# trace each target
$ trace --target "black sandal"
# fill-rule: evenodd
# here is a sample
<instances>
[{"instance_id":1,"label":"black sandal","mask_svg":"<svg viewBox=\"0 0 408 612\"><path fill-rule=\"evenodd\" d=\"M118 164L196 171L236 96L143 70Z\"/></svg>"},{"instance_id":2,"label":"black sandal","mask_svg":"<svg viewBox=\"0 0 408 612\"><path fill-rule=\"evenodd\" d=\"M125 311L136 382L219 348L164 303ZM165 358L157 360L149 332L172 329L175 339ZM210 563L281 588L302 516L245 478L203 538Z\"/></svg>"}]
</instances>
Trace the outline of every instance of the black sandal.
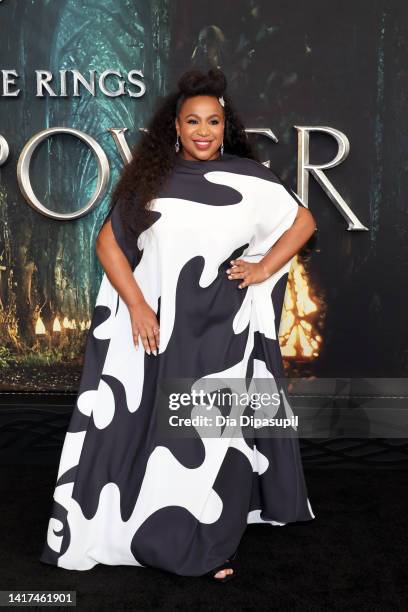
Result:
<instances>
[{"instance_id":1,"label":"black sandal","mask_svg":"<svg viewBox=\"0 0 408 612\"><path fill-rule=\"evenodd\" d=\"M233 555L223 563L209 571L206 575L212 582L217 582L224 583L231 579L235 577L236 573L235 561L237 557L238 551L236 551ZM215 575L220 571L224 570L227 569L233 569L233 573L227 574L222 578L216 578Z\"/></svg>"}]
</instances>

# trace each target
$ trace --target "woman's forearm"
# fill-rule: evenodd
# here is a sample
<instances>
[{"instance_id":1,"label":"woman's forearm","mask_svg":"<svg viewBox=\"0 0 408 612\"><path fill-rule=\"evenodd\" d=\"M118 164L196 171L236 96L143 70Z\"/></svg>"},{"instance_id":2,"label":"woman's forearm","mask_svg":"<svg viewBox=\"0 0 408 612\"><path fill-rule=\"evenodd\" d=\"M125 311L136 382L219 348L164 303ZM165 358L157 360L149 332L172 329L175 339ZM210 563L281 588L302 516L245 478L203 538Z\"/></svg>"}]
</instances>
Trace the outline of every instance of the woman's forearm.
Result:
<instances>
[{"instance_id":1,"label":"woman's forearm","mask_svg":"<svg viewBox=\"0 0 408 612\"><path fill-rule=\"evenodd\" d=\"M109 280L118 293L121 298L126 304L130 310L145 301L143 294L135 279L130 265L122 250L117 243L113 233L110 220L108 220L100 231L96 241L96 254Z\"/></svg>"},{"instance_id":2,"label":"woman's forearm","mask_svg":"<svg viewBox=\"0 0 408 612\"><path fill-rule=\"evenodd\" d=\"M260 262L266 271L268 276L272 275L278 270L294 256L308 240L314 232L316 228L316 224L312 214L307 208L299 207L298 214L293 224L279 239L262 259Z\"/></svg>"}]
</instances>

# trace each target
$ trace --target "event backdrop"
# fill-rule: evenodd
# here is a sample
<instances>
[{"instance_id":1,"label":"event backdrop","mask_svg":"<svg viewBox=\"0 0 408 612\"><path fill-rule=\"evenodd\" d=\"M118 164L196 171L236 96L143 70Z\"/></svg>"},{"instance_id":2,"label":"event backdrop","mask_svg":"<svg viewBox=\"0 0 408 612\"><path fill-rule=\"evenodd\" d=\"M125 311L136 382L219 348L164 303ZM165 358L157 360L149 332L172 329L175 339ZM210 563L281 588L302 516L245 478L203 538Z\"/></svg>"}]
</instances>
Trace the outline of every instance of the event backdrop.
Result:
<instances>
[{"instance_id":1,"label":"event backdrop","mask_svg":"<svg viewBox=\"0 0 408 612\"><path fill-rule=\"evenodd\" d=\"M311 1L188 0L33 0L29 1L3 0L0 4L0 71L0 332L1 390L74 391L78 385L86 336L103 270L95 255L95 238L108 210L109 196L123 162L109 128L126 128L124 136L131 148L150 115L156 98L170 92L184 69L222 67L229 81L229 92L249 129L271 129L277 140L249 131L261 156L297 192L297 126L327 126L344 132L350 142L350 155L326 174L366 230L350 231L343 216L318 183L310 177L308 204L319 227L315 237L295 261L289 278L280 336L285 365L291 376L406 377L408 368L408 330L406 325L405 298L408 259L407 188L408 164L406 160L408 83L408 10L406 2L381 0L358 3ZM71 127L91 135L105 151L110 165L110 186L104 198L86 215L72 221L49 218L28 205L19 188L16 166L23 147L35 134L49 127ZM92 196L97 180L97 163L87 144L70 135L59 134L44 141L35 152L30 169L31 184L38 199L53 212L75 212ZM310 134L310 163L328 163L337 152L337 143L330 135ZM97 83L94 96L82 85L78 97L73 94L72 69L89 79L94 69ZM36 71L51 71L50 92L37 96ZM113 92L124 82L124 95L108 96L98 85L98 77L106 70L116 70L104 83ZM129 71L138 71L145 90L131 82ZM68 91L63 96L63 77ZM18 96L5 95L18 89Z\"/></svg>"}]
</instances>

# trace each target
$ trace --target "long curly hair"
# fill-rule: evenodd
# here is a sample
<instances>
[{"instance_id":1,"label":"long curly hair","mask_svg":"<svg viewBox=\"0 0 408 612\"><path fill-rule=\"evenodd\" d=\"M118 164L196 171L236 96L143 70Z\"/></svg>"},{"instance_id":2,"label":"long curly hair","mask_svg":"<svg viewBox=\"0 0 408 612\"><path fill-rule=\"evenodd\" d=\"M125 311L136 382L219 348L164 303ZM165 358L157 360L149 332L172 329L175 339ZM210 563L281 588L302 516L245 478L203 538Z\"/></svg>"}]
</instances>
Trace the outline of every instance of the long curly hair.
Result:
<instances>
[{"instance_id":1,"label":"long curly hair","mask_svg":"<svg viewBox=\"0 0 408 612\"><path fill-rule=\"evenodd\" d=\"M234 109L231 99L226 95L227 81L225 74L219 69L210 69L207 74L198 70L187 71L178 79L178 89L170 93L165 97L157 99L153 115L132 152L132 160L123 167L121 174L111 197L110 208L121 202L120 211L121 220L128 236L137 236L151 225L152 219L148 204L157 196L167 177L174 167L176 155L175 146L177 133L174 120L178 115L184 100L192 96L201 95L223 96L225 101L224 152L260 161L248 140L243 123Z\"/></svg>"}]
</instances>

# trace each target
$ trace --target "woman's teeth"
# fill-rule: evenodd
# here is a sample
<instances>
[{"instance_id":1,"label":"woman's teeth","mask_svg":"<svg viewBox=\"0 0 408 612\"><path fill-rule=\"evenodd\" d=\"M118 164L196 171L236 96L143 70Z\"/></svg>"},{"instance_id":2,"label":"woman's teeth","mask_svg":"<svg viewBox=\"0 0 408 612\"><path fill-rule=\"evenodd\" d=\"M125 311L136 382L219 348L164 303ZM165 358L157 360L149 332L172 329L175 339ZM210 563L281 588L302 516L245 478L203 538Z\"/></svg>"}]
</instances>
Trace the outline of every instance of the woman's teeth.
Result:
<instances>
[{"instance_id":1,"label":"woman's teeth","mask_svg":"<svg viewBox=\"0 0 408 612\"><path fill-rule=\"evenodd\" d=\"M194 143L197 147L202 149L210 147L211 141L194 141Z\"/></svg>"}]
</instances>

